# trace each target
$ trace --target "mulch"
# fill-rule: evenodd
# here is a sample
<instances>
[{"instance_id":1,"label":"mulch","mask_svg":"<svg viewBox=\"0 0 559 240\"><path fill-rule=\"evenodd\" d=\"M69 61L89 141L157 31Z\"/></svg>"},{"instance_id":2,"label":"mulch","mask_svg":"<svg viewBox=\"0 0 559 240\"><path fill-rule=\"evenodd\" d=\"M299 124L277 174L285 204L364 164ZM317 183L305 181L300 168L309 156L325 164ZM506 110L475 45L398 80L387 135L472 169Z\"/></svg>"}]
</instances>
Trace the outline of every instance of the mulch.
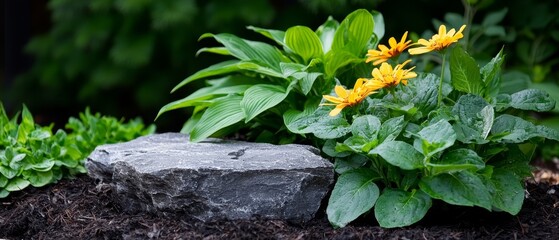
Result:
<instances>
[{"instance_id":1,"label":"mulch","mask_svg":"<svg viewBox=\"0 0 559 240\"><path fill-rule=\"evenodd\" d=\"M222 221L206 223L185 218L156 216L149 214L131 214L123 212L115 201L110 187L106 184L97 184L95 180L84 174L74 179L63 180L56 184L37 189L31 188L15 193L4 199L0 199L0 239L508 239L559 239L559 186L544 182L527 181L526 198L521 212L516 216L501 212L491 212L477 208L451 206L436 200L426 217L418 223L408 227L392 229L381 229L370 213L346 227L339 229L333 229L326 219L324 206L314 219L304 224L299 224L276 220L267 220L259 219L236 221Z\"/></svg>"}]
</instances>

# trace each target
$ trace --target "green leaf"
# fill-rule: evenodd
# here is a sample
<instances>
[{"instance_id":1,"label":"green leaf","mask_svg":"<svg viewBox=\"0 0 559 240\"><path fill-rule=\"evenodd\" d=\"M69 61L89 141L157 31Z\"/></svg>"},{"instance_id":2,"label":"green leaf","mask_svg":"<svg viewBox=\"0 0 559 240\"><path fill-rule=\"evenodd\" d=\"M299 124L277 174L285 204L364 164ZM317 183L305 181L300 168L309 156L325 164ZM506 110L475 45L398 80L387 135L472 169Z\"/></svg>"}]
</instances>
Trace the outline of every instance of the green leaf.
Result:
<instances>
[{"instance_id":1,"label":"green leaf","mask_svg":"<svg viewBox=\"0 0 559 240\"><path fill-rule=\"evenodd\" d=\"M278 49L266 43L246 40L238 37L232 34L225 33L217 34L210 34L206 33L201 36L200 39L208 37L212 37L222 44L227 48L232 55L242 60L249 61L255 61L273 69L279 72L279 64L281 61L282 56Z\"/></svg>"},{"instance_id":2,"label":"green leaf","mask_svg":"<svg viewBox=\"0 0 559 240\"><path fill-rule=\"evenodd\" d=\"M369 141L376 140L381 124L380 120L376 117L372 115L364 115L358 117L354 119L351 126L351 130L354 136L359 136Z\"/></svg>"},{"instance_id":3,"label":"green leaf","mask_svg":"<svg viewBox=\"0 0 559 240\"><path fill-rule=\"evenodd\" d=\"M378 178L368 170L354 170L340 175L331 194L326 211L328 216L328 219L333 226L337 228L346 226L350 222L354 220L362 214L370 210L374 205L379 195L379 188L372 182Z\"/></svg>"},{"instance_id":4,"label":"green leaf","mask_svg":"<svg viewBox=\"0 0 559 240\"><path fill-rule=\"evenodd\" d=\"M336 173L340 174L361 168L370 160L368 158L362 155L358 154L354 154L349 157L337 157L334 162L334 169Z\"/></svg>"},{"instance_id":5,"label":"green leaf","mask_svg":"<svg viewBox=\"0 0 559 240\"><path fill-rule=\"evenodd\" d=\"M380 143L384 142L385 141L392 141L396 139L400 134L406 125L406 123L404 119L404 116L398 116L400 117L396 117L386 120L381 126L378 135L378 139Z\"/></svg>"},{"instance_id":6,"label":"green leaf","mask_svg":"<svg viewBox=\"0 0 559 240\"><path fill-rule=\"evenodd\" d=\"M456 46L452 51L450 58L450 62L451 80L452 85L456 90L468 93L476 94L481 96L483 93L485 84L482 80L480 74L480 70L475 60L470 56L460 47Z\"/></svg>"},{"instance_id":7,"label":"green leaf","mask_svg":"<svg viewBox=\"0 0 559 240\"><path fill-rule=\"evenodd\" d=\"M268 29L261 28L252 26L248 26L247 29L249 29L261 34L266 37L272 40L281 45L285 45L284 41L285 37L285 32L280 30Z\"/></svg>"},{"instance_id":8,"label":"green leaf","mask_svg":"<svg viewBox=\"0 0 559 240\"><path fill-rule=\"evenodd\" d=\"M373 17L374 23L374 28L373 32L377 39L377 43L372 46L370 46L374 48L383 37L385 33L385 25L383 16L380 12L372 10L371 13Z\"/></svg>"},{"instance_id":9,"label":"green leaf","mask_svg":"<svg viewBox=\"0 0 559 240\"><path fill-rule=\"evenodd\" d=\"M229 60L211 66L207 68L201 70L193 74L182 81L173 88L171 94L183 86L193 81L201 79L208 77L220 75L238 71L240 69L237 64L241 61L235 60Z\"/></svg>"},{"instance_id":10,"label":"green leaf","mask_svg":"<svg viewBox=\"0 0 559 240\"><path fill-rule=\"evenodd\" d=\"M195 55L198 56L200 53L207 52L222 55L230 55L230 52L226 49L228 48L220 47L212 47L210 48L202 48L197 51Z\"/></svg>"},{"instance_id":11,"label":"green leaf","mask_svg":"<svg viewBox=\"0 0 559 240\"><path fill-rule=\"evenodd\" d=\"M317 137L323 139L333 139L341 137L345 135L351 131L350 126L346 119L339 115L333 117L328 115L330 110L325 107L319 107L311 114L304 114L298 117L287 125L288 129L293 132L302 134L307 133L313 133Z\"/></svg>"},{"instance_id":12,"label":"green leaf","mask_svg":"<svg viewBox=\"0 0 559 240\"><path fill-rule=\"evenodd\" d=\"M16 169L13 169L7 166L4 166L0 165L0 174L1 174L8 179L10 179L16 176L18 172ZM2 184L0 184L0 187L3 187ZM1 179L1 175L0 177Z\"/></svg>"},{"instance_id":13,"label":"green leaf","mask_svg":"<svg viewBox=\"0 0 559 240\"><path fill-rule=\"evenodd\" d=\"M371 149L370 154L378 154L390 164L407 170L423 168L423 155L419 152L415 150L413 146L405 142L399 141L384 141L384 142L372 150Z\"/></svg>"},{"instance_id":14,"label":"green leaf","mask_svg":"<svg viewBox=\"0 0 559 240\"><path fill-rule=\"evenodd\" d=\"M347 65L354 63L359 63L364 61L364 59L355 56L348 51L340 50L332 50L326 54L325 59L325 73L327 78L333 77L339 69Z\"/></svg>"},{"instance_id":15,"label":"green leaf","mask_svg":"<svg viewBox=\"0 0 559 240\"><path fill-rule=\"evenodd\" d=\"M30 134L28 139L30 140L39 141L43 140L52 136L50 130L38 128L38 129L33 130Z\"/></svg>"},{"instance_id":16,"label":"green leaf","mask_svg":"<svg viewBox=\"0 0 559 240\"><path fill-rule=\"evenodd\" d=\"M511 99L510 106L517 109L526 110L531 110L541 112L553 110L555 107L556 102L548 93L542 90L534 89L526 89L519 92L515 93L511 95Z\"/></svg>"},{"instance_id":17,"label":"green leaf","mask_svg":"<svg viewBox=\"0 0 559 240\"><path fill-rule=\"evenodd\" d=\"M9 181L9 182L4 189L11 192L23 190L25 188L30 185L30 182L27 180L20 178L14 178Z\"/></svg>"},{"instance_id":18,"label":"green leaf","mask_svg":"<svg viewBox=\"0 0 559 240\"><path fill-rule=\"evenodd\" d=\"M9 180L8 179L8 178L3 175L0 175L0 189L4 189L4 188L7 184Z\"/></svg>"},{"instance_id":19,"label":"green leaf","mask_svg":"<svg viewBox=\"0 0 559 240\"><path fill-rule=\"evenodd\" d=\"M421 190L422 190L433 198L442 200L453 205L468 206L479 206L489 210L491 210L492 197L481 179L475 174L468 171L459 171L461 172L449 173L445 173L433 176L426 176L421 179L419 185Z\"/></svg>"},{"instance_id":20,"label":"green leaf","mask_svg":"<svg viewBox=\"0 0 559 240\"><path fill-rule=\"evenodd\" d=\"M316 33L320 39L320 40L322 44L322 49L324 53L326 53L330 51L332 44L334 39L335 33L339 26L339 23L330 16L329 16L326 22L321 25L316 31Z\"/></svg>"},{"instance_id":21,"label":"green leaf","mask_svg":"<svg viewBox=\"0 0 559 240\"><path fill-rule=\"evenodd\" d=\"M500 51L491 61L481 68L482 80L485 84L486 87L484 96L497 96L499 92L500 88L501 82L499 74L501 69L501 66L504 61L503 48Z\"/></svg>"},{"instance_id":22,"label":"green leaf","mask_svg":"<svg viewBox=\"0 0 559 240\"><path fill-rule=\"evenodd\" d=\"M251 87L245 91L244 96L240 104L241 107L245 116L245 124L261 113L275 106L284 100L289 93L283 87L275 85L265 84L259 84Z\"/></svg>"},{"instance_id":23,"label":"green leaf","mask_svg":"<svg viewBox=\"0 0 559 240\"><path fill-rule=\"evenodd\" d=\"M46 171L50 171L53 166L54 166L55 162L51 159L43 159L42 162L38 163L35 163L31 165L31 167L33 170L42 172Z\"/></svg>"},{"instance_id":24,"label":"green leaf","mask_svg":"<svg viewBox=\"0 0 559 240\"><path fill-rule=\"evenodd\" d=\"M524 193L524 188L522 184L523 181L514 174L506 169L495 169L492 176L491 181L493 184L495 191L493 195L493 205L498 208L511 214L514 215L518 214L521 209L523 202L525 194Z\"/></svg>"},{"instance_id":25,"label":"green leaf","mask_svg":"<svg viewBox=\"0 0 559 240\"><path fill-rule=\"evenodd\" d=\"M245 116L240 105L243 96L231 95L226 97L225 97L218 100L206 109L200 120L194 127L190 133L190 140L193 142L198 142L208 137L214 133L224 128L232 125L243 120Z\"/></svg>"},{"instance_id":26,"label":"green leaf","mask_svg":"<svg viewBox=\"0 0 559 240\"><path fill-rule=\"evenodd\" d=\"M199 89L185 98L171 102L162 107L157 114L156 119L162 114L168 111L197 105L207 100L213 99L220 95L235 94L241 94L245 92L252 85L239 85L235 86L228 86L224 87L220 86L215 86L207 87Z\"/></svg>"},{"instance_id":27,"label":"green leaf","mask_svg":"<svg viewBox=\"0 0 559 240\"><path fill-rule=\"evenodd\" d=\"M451 125L446 120L442 119L437 122L424 128L416 134L421 140L421 148L416 150L421 150L423 154L427 157L433 156L435 154L442 151L447 148L453 145L456 139L456 134L453 129Z\"/></svg>"},{"instance_id":28,"label":"green leaf","mask_svg":"<svg viewBox=\"0 0 559 240\"><path fill-rule=\"evenodd\" d=\"M354 56L361 56L365 51L370 40L374 33L374 22L372 14L366 10L362 9L358 9L347 16L340 25L335 34L332 46L332 50L346 50Z\"/></svg>"},{"instance_id":29,"label":"green leaf","mask_svg":"<svg viewBox=\"0 0 559 240\"><path fill-rule=\"evenodd\" d=\"M277 70L266 66L259 63L247 61L242 61L237 64L238 68L243 70L247 70L258 73L266 75L272 77L283 78L283 75Z\"/></svg>"},{"instance_id":30,"label":"green leaf","mask_svg":"<svg viewBox=\"0 0 559 240\"><path fill-rule=\"evenodd\" d=\"M295 26L288 29L285 34L285 42L288 47L294 52L303 58L305 64L310 62L311 59L316 58L321 58L323 54L321 41L314 31L309 28L305 26Z\"/></svg>"},{"instance_id":31,"label":"green leaf","mask_svg":"<svg viewBox=\"0 0 559 240\"><path fill-rule=\"evenodd\" d=\"M530 85L531 80L529 75L519 71L513 71L515 70L511 71L507 71L506 73L502 74L501 79L500 93L508 94L512 94L522 90L527 89Z\"/></svg>"},{"instance_id":32,"label":"green leaf","mask_svg":"<svg viewBox=\"0 0 559 240\"><path fill-rule=\"evenodd\" d=\"M9 194L9 192L7 190L3 189L1 189L0 192L0 198L4 198L8 196Z\"/></svg>"},{"instance_id":33,"label":"green leaf","mask_svg":"<svg viewBox=\"0 0 559 240\"><path fill-rule=\"evenodd\" d=\"M303 72L299 73L294 74L295 77L300 79L299 84L303 93L303 94L308 95L308 94L312 89L312 87L317 78L323 75L322 73L314 72L309 73Z\"/></svg>"},{"instance_id":34,"label":"green leaf","mask_svg":"<svg viewBox=\"0 0 559 240\"><path fill-rule=\"evenodd\" d=\"M518 117L506 114L503 114L496 118L492 127L491 132L492 136L491 140L496 141L510 143L521 143L529 139L536 137L542 137L554 140L559 141L559 132L553 129L543 126L536 126L532 123Z\"/></svg>"},{"instance_id":35,"label":"green leaf","mask_svg":"<svg viewBox=\"0 0 559 240\"><path fill-rule=\"evenodd\" d=\"M550 97L557 103L559 100L559 85L553 82L542 82L540 83L532 83L530 86L531 88L543 90L550 94ZM555 107L554 112L559 112L559 104L556 104Z\"/></svg>"},{"instance_id":36,"label":"green leaf","mask_svg":"<svg viewBox=\"0 0 559 240\"><path fill-rule=\"evenodd\" d=\"M508 145L509 150L503 154L500 154L492 158L488 163L492 165L496 168L506 169L515 175L519 179L523 179L532 176L532 167L530 164L531 159L522 152L517 145Z\"/></svg>"},{"instance_id":37,"label":"green leaf","mask_svg":"<svg viewBox=\"0 0 559 240\"><path fill-rule=\"evenodd\" d=\"M451 111L458 117L458 121L453 125L458 140L464 143L473 143L482 144L487 142L486 139L492 127L495 115L494 110L482 97L476 95L468 94L460 97Z\"/></svg>"},{"instance_id":38,"label":"green leaf","mask_svg":"<svg viewBox=\"0 0 559 240\"><path fill-rule=\"evenodd\" d=\"M426 194L420 190L418 191L407 192L399 189L394 189L386 188L379 197L374 210L375 216L381 227L386 228L391 228L408 226L417 222L423 218L432 205L431 198Z\"/></svg>"},{"instance_id":39,"label":"green leaf","mask_svg":"<svg viewBox=\"0 0 559 240\"><path fill-rule=\"evenodd\" d=\"M500 10L488 13L485 17L482 22L482 26L485 27L493 26L496 25L503 20L505 16L508 11L508 8L504 8Z\"/></svg>"},{"instance_id":40,"label":"green leaf","mask_svg":"<svg viewBox=\"0 0 559 240\"><path fill-rule=\"evenodd\" d=\"M52 182L53 180L53 172L51 171L42 172L40 171L24 171L23 174L25 176L32 186L37 187L41 187L46 185Z\"/></svg>"},{"instance_id":41,"label":"green leaf","mask_svg":"<svg viewBox=\"0 0 559 240\"><path fill-rule=\"evenodd\" d=\"M476 152L470 149L464 148L460 148L444 153L440 159L436 159L427 164L430 168L430 172L434 175L442 173L450 173L465 170L470 170L475 171L483 169L485 167L485 163L482 158L478 156Z\"/></svg>"},{"instance_id":42,"label":"green leaf","mask_svg":"<svg viewBox=\"0 0 559 240\"><path fill-rule=\"evenodd\" d=\"M407 86L397 90L396 94L401 101L405 103L411 103L421 112L426 115L437 107L439 77L434 74L428 73L421 73L415 78L410 80ZM451 91L443 91L443 95L446 96Z\"/></svg>"}]
</instances>

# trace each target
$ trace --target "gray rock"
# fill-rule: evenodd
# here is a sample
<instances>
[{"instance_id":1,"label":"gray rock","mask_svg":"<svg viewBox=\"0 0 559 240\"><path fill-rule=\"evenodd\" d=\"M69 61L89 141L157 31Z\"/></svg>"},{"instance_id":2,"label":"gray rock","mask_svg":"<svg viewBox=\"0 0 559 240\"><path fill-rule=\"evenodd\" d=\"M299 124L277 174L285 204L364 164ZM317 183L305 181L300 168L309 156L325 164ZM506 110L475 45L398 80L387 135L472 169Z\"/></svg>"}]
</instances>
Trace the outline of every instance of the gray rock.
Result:
<instances>
[{"instance_id":1,"label":"gray rock","mask_svg":"<svg viewBox=\"0 0 559 240\"><path fill-rule=\"evenodd\" d=\"M115 188L115 192L124 210L130 212L144 211L167 215L171 214L195 218L204 221L224 219L248 219L256 217L271 219L282 219L298 222L304 222L313 218L333 181L334 174L332 164L320 156L316 148L303 145L278 145L211 139L198 143L188 142L188 136L177 133L167 133L141 137L130 142L98 146L88 158L86 164L89 175Z\"/></svg>"}]
</instances>

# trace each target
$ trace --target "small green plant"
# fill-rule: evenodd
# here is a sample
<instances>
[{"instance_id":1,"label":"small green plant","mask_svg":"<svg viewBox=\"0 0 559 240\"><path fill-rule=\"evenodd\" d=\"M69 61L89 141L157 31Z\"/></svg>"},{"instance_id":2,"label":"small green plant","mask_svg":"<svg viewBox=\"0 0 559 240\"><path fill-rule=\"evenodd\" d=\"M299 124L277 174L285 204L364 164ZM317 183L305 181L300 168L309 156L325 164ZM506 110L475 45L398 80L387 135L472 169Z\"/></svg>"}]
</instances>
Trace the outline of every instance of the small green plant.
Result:
<instances>
[{"instance_id":1,"label":"small green plant","mask_svg":"<svg viewBox=\"0 0 559 240\"><path fill-rule=\"evenodd\" d=\"M362 56L368 48L375 47L384 32L382 16L377 12L371 12L361 9L350 14L340 23L331 17L315 31L305 26L293 26L286 31L249 27L249 29L261 34L275 42L281 49L264 42L246 40L231 34L203 34L200 39L212 37L224 46L204 48L198 52L207 52L231 56L237 59L219 63L197 72L185 79L175 87L174 91L194 81L206 79L209 86L198 90L185 98L173 102L162 107L158 115L174 109L189 107L194 107L194 114L185 124L182 132L190 133L190 140L196 142L211 136L218 136L237 131L241 128L250 128L249 135L258 140L279 139L280 144L294 141L295 135L287 131L285 124L303 112L314 111L323 94L328 93L337 82L344 81L343 75L367 75L368 69Z\"/></svg>"},{"instance_id":2,"label":"small green plant","mask_svg":"<svg viewBox=\"0 0 559 240\"><path fill-rule=\"evenodd\" d=\"M543 90L528 89L510 94L500 93L500 72L504 59L502 51L482 67L460 46L453 46L462 36L465 25L458 30L452 29L447 32L444 24L430 40L422 39L412 44L404 38L399 42L391 38L389 47L380 45L378 50L370 50L366 59L382 66L373 69L371 78L358 78L353 89L346 90L344 86L335 86L335 96L325 95L323 104L316 111L300 116L286 126L295 133L311 134L325 141L322 147L323 152L335 159L335 171L340 174L329 200L327 210L328 219L334 227L343 227L363 214L372 210L381 227L389 228L407 226L421 220L432 205L433 198L450 204L464 206L477 206L489 210L504 211L514 215L520 211L524 198L523 179L531 174L530 159L532 154L521 150L520 144L541 141L546 138L559 141L559 132L544 126L538 126L512 114L523 110L543 112L555 108L555 101ZM406 48L411 55L436 53L442 60L441 70L448 60L450 67L450 82L444 82L444 70L440 74L411 72L414 68L403 69L411 60L393 66ZM328 105L335 105L334 110Z\"/></svg>"},{"instance_id":3,"label":"small green plant","mask_svg":"<svg viewBox=\"0 0 559 240\"><path fill-rule=\"evenodd\" d=\"M153 133L156 127L152 125L146 128L139 119L125 123L112 117L102 116L98 113L93 116L87 108L84 113L80 113L80 119L71 118L66 126L71 132L67 133L63 130L52 132L53 125L42 127L36 124L30 111L24 106L21 115L21 119L18 124L19 113L10 120L1 103L0 104L0 198L6 197L12 192L21 190L29 186L39 187L56 182L64 177L69 177L86 172L84 165L85 159L94 149L97 145L130 140L139 136Z\"/></svg>"}]
</instances>

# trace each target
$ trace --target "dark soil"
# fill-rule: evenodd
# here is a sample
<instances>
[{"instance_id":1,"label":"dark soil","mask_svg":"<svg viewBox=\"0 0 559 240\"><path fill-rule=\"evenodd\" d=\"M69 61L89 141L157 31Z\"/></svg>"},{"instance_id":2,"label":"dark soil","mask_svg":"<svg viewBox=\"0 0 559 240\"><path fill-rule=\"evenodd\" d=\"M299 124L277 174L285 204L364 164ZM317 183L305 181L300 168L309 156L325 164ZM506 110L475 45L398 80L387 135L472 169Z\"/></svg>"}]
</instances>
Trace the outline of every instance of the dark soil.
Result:
<instances>
[{"instance_id":1,"label":"dark soil","mask_svg":"<svg viewBox=\"0 0 559 240\"><path fill-rule=\"evenodd\" d=\"M72 180L63 180L57 184L38 189L27 189L0 200L0 238L15 239L508 239L557 239L559 235L559 186L546 184L527 183L527 196L522 210L516 217L505 213L489 212L480 208L454 207L437 201L422 221L409 227L393 229L383 229L378 226L371 216L367 216L342 229L333 229L329 224L322 209L313 221L300 225L277 220L262 220L226 221L207 223L189 220L162 217L146 214L128 214L121 211L119 205L113 201L112 189L106 185L96 185L95 181L85 175Z\"/></svg>"}]
</instances>

